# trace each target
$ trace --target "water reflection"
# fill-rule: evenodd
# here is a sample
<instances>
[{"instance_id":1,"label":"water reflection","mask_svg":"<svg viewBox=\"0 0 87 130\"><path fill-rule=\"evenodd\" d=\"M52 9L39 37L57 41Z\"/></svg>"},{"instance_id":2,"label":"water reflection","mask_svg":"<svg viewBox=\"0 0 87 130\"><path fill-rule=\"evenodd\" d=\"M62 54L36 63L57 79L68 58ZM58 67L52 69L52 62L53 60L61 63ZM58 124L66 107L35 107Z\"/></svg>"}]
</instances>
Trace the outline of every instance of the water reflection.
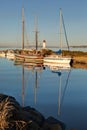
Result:
<instances>
[{"instance_id":1,"label":"water reflection","mask_svg":"<svg viewBox=\"0 0 87 130\"><path fill-rule=\"evenodd\" d=\"M52 73L57 75L59 79L58 95L58 116L62 115L61 114L61 107L63 103L64 98L68 83L71 71L71 69L70 65L66 66L65 65L63 66L55 66L52 64L48 65L50 66L45 66L44 68L43 64L39 65L31 64L33 65L29 64L24 65L26 64L21 64L22 66L22 104L24 107L25 97L25 79L26 79L25 75L25 71L26 69L28 73L29 72L32 71L34 75L33 76L34 78L35 75L35 80L33 79L34 87L34 102L36 105L37 101L37 91L39 84L39 78L42 71L47 67L49 68ZM67 78L64 84L64 81L63 83L64 87L62 90L63 85L62 87L62 76L63 72L64 72L67 71L68 73ZM16 63L15 65L20 65L20 63Z\"/></svg>"},{"instance_id":2,"label":"water reflection","mask_svg":"<svg viewBox=\"0 0 87 130\"><path fill-rule=\"evenodd\" d=\"M71 70L70 66L66 67L62 67L64 66L60 67L56 66L56 67L51 65L50 67L50 71L51 69L52 73L57 74L59 78L59 82L58 95L58 114L60 117L61 113L61 107L63 103L64 98L67 87L70 75L71 71ZM64 89L62 93L62 75L63 71L66 72L64 71L68 71L68 74L65 84L63 82L64 86Z\"/></svg>"},{"instance_id":3,"label":"water reflection","mask_svg":"<svg viewBox=\"0 0 87 130\"><path fill-rule=\"evenodd\" d=\"M50 70L46 68L45 72L42 71L44 70L36 66L37 70L34 69L34 65L33 67L27 66L28 67L23 66L24 68L24 73L23 71L25 83L22 80L22 76L20 76L23 68L22 69L22 65L17 67L15 66L13 66L13 61L9 62L8 60L4 59L0 59L0 71L1 69L0 76L0 89L1 93L5 93L13 96L21 103L21 99L22 100L24 105L29 105L33 107L35 107L47 117L50 115L62 120L66 123L67 127L68 127L67 130L70 130L70 128L74 127L78 130L82 130L82 129L86 130L87 128L86 122L85 122L87 119L86 113L87 105L87 79L87 70L85 69L66 69L66 70L59 68L52 67L52 64ZM39 73L41 77L39 77L38 73L38 72L37 73L38 80L36 80L37 81L36 93L36 103L38 105L34 105L34 100L32 100L34 97L34 90L32 94L32 91L36 84L35 82L35 71L37 71L42 72L43 73ZM57 111L61 112L60 113L60 116L58 116ZM60 72L60 76L59 77L59 73L54 72L56 71ZM21 85L22 81L24 85L23 86ZM37 92L38 85L40 86ZM60 96L58 94L59 94L59 90L60 88ZM20 92L22 98L20 98ZM59 88L59 83L61 87ZM26 95L26 99L25 101L25 97ZM60 98L60 100L59 101L59 96ZM70 89L67 88L70 87ZM20 90L21 88L22 92ZM57 105L61 104L60 105L60 106ZM53 71L52 73L50 72ZM33 87L32 85L33 82ZM33 76L32 74L33 72ZM72 76L71 74L72 72ZM59 82L60 80L60 84ZM27 94L26 92L27 90Z\"/></svg>"},{"instance_id":4,"label":"water reflection","mask_svg":"<svg viewBox=\"0 0 87 130\"><path fill-rule=\"evenodd\" d=\"M34 103L36 104L37 99L36 95L37 97L37 90L39 85L39 81L40 75L42 72L42 70L46 69L45 68L41 63L41 67L39 64L39 66L34 64L30 65L28 64L26 65L18 63L15 63L15 65L21 65L22 67L22 104L24 107L25 97L25 89L26 85L25 84L25 79L27 82L25 73L26 69L28 73L29 72L32 71L33 75L33 78L35 75L35 80L33 80L34 86Z\"/></svg>"},{"instance_id":5,"label":"water reflection","mask_svg":"<svg viewBox=\"0 0 87 130\"><path fill-rule=\"evenodd\" d=\"M24 107L24 103L25 91L25 85L24 80L25 82L24 75L24 66L22 64L22 104Z\"/></svg>"}]
</instances>

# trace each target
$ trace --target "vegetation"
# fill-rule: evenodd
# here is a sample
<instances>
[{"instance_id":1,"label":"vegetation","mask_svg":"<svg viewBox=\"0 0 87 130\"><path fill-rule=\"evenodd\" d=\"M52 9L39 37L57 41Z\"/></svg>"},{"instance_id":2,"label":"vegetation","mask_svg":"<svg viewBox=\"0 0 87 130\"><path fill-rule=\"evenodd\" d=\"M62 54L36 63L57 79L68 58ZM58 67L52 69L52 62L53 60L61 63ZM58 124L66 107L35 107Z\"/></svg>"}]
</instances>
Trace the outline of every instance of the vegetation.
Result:
<instances>
[{"instance_id":1,"label":"vegetation","mask_svg":"<svg viewBox=\"0 0 87 130\"><path fill-rule=\"evenodd\" d=\"M76 55L76 57L79 56L87 56L87 52L77 51L69 51L63 50L62 53L62 55L67 56L75 57Z\"/></svg>"}]
</instances>

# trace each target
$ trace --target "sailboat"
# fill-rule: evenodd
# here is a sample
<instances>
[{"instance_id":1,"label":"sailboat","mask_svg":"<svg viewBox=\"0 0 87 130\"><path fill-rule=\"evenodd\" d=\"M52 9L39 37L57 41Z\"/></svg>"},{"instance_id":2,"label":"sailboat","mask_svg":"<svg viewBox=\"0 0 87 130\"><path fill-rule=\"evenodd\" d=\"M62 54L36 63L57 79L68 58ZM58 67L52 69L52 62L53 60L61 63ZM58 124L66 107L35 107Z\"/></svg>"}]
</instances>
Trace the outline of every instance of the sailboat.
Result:
<instances>
[{"instance_id":1,"label":"sailboat","mask_svg":"<svg viewBox=\"0 0 87 130\"><path fill-rule=\"evenodd\" d=\"M33 50L27 50L29 49L25 50L24 45L24 30L25 26L24 13L24 8L22 8L22 50L19 51L21 51L20 55L19 53L15 53L15 59L16 61L20 61L27 64L30 63L34 63L32 64L37 63L38 64L39 63L43 63L43 56L42 55L37 53L38 52L37 50L38 38L37 40L38 36L37 33L38 35L38 31L36 27L35 33L36 45L36 50L35 51Z\"/></svg>"},{"instance_id":2,"label":"sailboat","mask_svg":"<svg viewBox=\"0 0 87 130\"><path fill-rule=\"evenodd\" d=\"M65 65L65 67L68 63L69 65L71 61L71 57L62 56L62 54L54 54L44 57L44 65L50 64L54 64L54 66L61 66ZM63 17L62 13L62 9L60 9L60 45L62 50L62 35L61 37L62 31ZM64 29L65 29L65 28L64 27ZM66 33L65 32L65 34L66 34ZM61 52L61 51L60 50L60 52Z\"/></svg>"}]
</instances>

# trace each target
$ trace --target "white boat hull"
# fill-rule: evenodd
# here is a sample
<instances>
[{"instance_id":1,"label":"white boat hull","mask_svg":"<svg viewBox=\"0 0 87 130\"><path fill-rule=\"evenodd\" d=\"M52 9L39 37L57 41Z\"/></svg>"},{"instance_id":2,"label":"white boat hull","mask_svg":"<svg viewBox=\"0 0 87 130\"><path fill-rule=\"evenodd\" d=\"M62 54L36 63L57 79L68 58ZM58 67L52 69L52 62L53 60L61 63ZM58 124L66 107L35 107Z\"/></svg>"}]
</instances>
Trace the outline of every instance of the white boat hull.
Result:
<instances>
[{"instance_id":1,"label":"white boat hull","mask_svg":"<svg viewBox=\"0 0 87 130\"><path fill-rule=\"evenodd\" d=\"M65 57L45 57L44 59L44 63L48 63L61 64L70 64L71 60L71 58Z\"/></svg>"},{"instance_id":2,"label":"white boat hull","mask_svg":"<svg viewBox=\"0 0 87 130\"><path fill-rule=\"evenodd\" d=\"M9 59L14 60L15 56L14 53L7 53L7 57L6 55L7 59Z\"/></svg>"},{"instance_id":3,"label":"white boat hull","mask_svg":"<svg viewBox=\"0 0 87 130\"><path fill-rule=\"evenodd\" d=\"M3 51L1 54L0 52L0 57L5 58L5 53Z\"/></svg>"}]
</instances>

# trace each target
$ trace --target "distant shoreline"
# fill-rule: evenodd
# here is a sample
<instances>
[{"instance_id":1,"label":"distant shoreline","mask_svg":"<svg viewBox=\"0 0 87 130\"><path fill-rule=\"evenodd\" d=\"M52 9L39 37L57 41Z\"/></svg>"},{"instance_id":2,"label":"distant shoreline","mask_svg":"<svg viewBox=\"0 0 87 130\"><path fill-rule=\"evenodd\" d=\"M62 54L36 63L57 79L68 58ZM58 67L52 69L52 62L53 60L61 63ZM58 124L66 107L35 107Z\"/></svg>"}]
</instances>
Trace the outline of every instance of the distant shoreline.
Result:
<instances>
[{"instance_id":1,"label":"distant shoreline","mask_svg":"<svg viewBox=\"0 0 87 130\"><path fill-rule=\"evenodd\" d=\"M87 48L87 45L79 45L77 46L68 46L71 48ZM0 46L0 48L21 48L21 46ZM45 46L49 49L50 48L61 48L58 46ZM24 47L26 48L30 48L34 47L35 49L35 45L29 45L29 47L27 46ZM38 48L42 48L43 47L39 45ZM65 46L61 47L64 48L68 48Z\"/></svg>"}]
</instances>

